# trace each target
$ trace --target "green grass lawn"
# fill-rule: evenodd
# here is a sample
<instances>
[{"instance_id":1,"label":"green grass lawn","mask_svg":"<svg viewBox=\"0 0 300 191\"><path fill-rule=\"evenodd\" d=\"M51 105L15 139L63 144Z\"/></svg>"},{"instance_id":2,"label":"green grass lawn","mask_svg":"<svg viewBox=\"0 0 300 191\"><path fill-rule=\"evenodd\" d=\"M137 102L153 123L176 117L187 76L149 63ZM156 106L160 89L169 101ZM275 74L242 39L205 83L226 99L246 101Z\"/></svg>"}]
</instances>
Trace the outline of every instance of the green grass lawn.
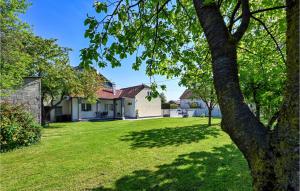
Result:
<instances>
[{"instance_id":1,"label":"green grass lawn","mask_svg":"<svg viewBox=\"0 0 300 191\"><path fill-rule=\"evenodd\" d=\"M123 191L138 190L177 190L181 191L210 190L234 190L238 191L251 190L251 179L245 159L232 143L229 137L221 131L219 126L220 120L214 118L212 127L206 127L207 118L163 118L155 119L128 121L81 122L73 123L52 123L49 128L44 129L41 143L28 147L19 149L0 155L1 163L1 190L98 190L102 191L119 190Z\"/></svg>"}]
</instances>

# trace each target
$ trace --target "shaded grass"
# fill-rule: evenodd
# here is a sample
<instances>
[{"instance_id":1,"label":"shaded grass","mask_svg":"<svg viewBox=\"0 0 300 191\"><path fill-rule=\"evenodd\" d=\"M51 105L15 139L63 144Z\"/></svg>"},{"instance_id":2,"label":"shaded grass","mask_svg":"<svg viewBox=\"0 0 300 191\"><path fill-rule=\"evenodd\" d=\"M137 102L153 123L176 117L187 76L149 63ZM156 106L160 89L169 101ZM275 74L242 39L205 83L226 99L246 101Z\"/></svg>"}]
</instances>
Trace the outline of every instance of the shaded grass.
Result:
<instances>
[{"instance_id":1,"label":"shaded grass","mask_svg":"<svg viewBox=\"0 0 300 191\"><path fill-rule=\"evenodd\" d=\"M219 119L213 119L214 126L206 127L207 119L203 118L164 118L162 119L155 119L131 121L87 122L50 124L50 128L44 129L42 140L40 144L6 153L0 155L1 163L1 190L125 190L251 190L251 180L246 162L239 151L232 144L228 136L221 131L218 125Z\"/></svg>"}]
</instances>

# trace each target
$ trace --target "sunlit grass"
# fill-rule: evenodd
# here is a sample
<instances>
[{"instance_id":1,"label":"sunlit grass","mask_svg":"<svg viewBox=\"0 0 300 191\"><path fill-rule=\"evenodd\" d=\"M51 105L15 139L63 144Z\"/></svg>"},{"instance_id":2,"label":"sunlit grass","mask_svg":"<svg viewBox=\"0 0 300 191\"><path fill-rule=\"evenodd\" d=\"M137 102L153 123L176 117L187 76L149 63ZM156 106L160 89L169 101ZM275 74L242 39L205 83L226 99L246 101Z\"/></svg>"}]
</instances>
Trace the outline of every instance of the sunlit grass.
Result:
<instances>
[{"instance_id":1,"label":"sunlit grass","mask_svg":"<svg viewBox=\"0 0 300 191\"><path fill-rule=\"evenodd\" d=\"M52 123L49 128L44 129L41 143L28 147L19 149L0 155L1 163L1 190L125 190L237 190L251 190L251 180L245 159L232 143L228 136L219 129L220 119L214 119L212 128L206 126L207 118L163 118L161 119L154 119L130 121L85 122L69 123Z\"/></svg>"}]
</instances>

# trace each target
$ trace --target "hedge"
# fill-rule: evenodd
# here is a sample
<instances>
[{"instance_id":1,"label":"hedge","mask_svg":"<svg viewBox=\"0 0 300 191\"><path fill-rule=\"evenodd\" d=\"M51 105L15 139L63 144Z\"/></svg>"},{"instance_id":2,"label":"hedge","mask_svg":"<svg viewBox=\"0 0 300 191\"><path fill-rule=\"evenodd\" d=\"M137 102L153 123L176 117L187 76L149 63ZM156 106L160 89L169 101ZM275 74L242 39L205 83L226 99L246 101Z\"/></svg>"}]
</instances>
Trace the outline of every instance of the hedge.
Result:
<instances>
[{"instance_id":1,"label":"hedge","mask_svg":"<svg viewBox=\"0 0 300 191\"><path fill-rule=\"evenodd\" d=\"M0 103L0 126L1 130L0 141L0 151L3 152L16 148L23 146L28 146L35 143L39 141L41 137L41 126L36 121L30 113L21 105L15 105L8 103Z\"/></svg>"}]
</instances>

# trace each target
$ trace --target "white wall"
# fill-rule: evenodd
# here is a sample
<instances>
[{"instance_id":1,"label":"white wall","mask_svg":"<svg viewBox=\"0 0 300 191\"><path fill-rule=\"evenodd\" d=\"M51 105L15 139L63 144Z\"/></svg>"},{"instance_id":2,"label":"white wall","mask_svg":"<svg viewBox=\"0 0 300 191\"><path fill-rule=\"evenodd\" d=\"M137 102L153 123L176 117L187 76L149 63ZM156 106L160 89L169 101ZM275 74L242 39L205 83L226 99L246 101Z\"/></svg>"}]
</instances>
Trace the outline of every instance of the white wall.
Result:
<instances>
[{"instance_id":1,"label":"white wall","mask_svg":"<svg viewBox=\"0 0 300 191\"><path fill-rule=\"evenodd\" d=\"M79 119L87 119L96 117L96 103L92 103L91 106L91 111L82 111L81 108L81 104L79 106ZM81 99L81 103L87 103L85 100Z\"/></svg>"},{"instance_id":2,"label":"white wall","mask_svg":"<svg viewBox=\"0 0 300 191\"><path fill-rule=\"evenodd\" d=\"M206 109L202 109L197 108L193 109L164 109L162 113L169 114L170 117L181 117L184 115L182 114L187 114L189 118L190 117L193 117L208 116L208 111L206 107ZM221 113L219 108L217 106L213 109L212 113L212 117L221 117Z\"/></svg>"},{"instance_id":3,"label":"white wall","mask_svg":"<svg viewBox=\"0 0 300 191\"><path fill-rule=\"evenodd\" d=\"M138 112L139 117L147 117L158 116L162 116L161 105L161 101L160 97L154 98L150 101L146 100L147 92L150 91L148 88L145 88L137 94L135 98L135 109L139 111Z\"/></svg>"},{"instance_id":4,"label":"white wall","mask_svg":"<svg viewBox=\"0 0 300 191\"><path fill-rule=\"evenodd\" d=\"M98 111L100 112L104 112L105 110L105 104L113 104L113 100L100 100L100 104L98 106ZM108 105L108 116L106 116L111 118L114 116L114 112L112 109L111 111ZM118 105L116 106L119 106L119 103L117 103Z\"/></svg>"},{"instance_id":5,"label":"white wall","mask_svg":"<svg viewBox=\"0 0 300 191\"><path fill-rule=\"evenodd\" d=\"M124 102L125 116L125 117L134 118L136 117L136 110L135 105L136 107L135 99L133 98L125 98ZM129 104L130 103L132 104Z\"/></svg>"},{"instance_id":6,"label":"white wall","mask_svg":"<svg viewBox=\"0 0 300 191\"><path fill-rule=\"evenodd\" d=\"M62 107L62 114L65 115L71 115L71 103L70 99L68 100L64 99L59 105L56 106L61 107ZM51 122L55 121L56 116L55 115L55 109L52 109L50 113L50 120ZM56 102L58 101L54 102L54 104L58 103Z\"/></svg>"},{"instance_id":7,"label":"white wall","mask_svg":"<svg viewBox=\"0 0 300 191\"><path fill-rule=\"evenodd\" d=\"M72 121L76 121L79 120L78 111L78 98L74 98L76 97L72 98Z\"/></svg>"},{"instance_id":8,"label":"white wall","mask_svg":"<svg viewBox=\"0 0 300 191\"><path fill-rule=\"evenodd\" d=\"M121 117L121 100L116 100L116 107L115 105L116 109L116 117Z\"/></svg>"}]
</instances>

